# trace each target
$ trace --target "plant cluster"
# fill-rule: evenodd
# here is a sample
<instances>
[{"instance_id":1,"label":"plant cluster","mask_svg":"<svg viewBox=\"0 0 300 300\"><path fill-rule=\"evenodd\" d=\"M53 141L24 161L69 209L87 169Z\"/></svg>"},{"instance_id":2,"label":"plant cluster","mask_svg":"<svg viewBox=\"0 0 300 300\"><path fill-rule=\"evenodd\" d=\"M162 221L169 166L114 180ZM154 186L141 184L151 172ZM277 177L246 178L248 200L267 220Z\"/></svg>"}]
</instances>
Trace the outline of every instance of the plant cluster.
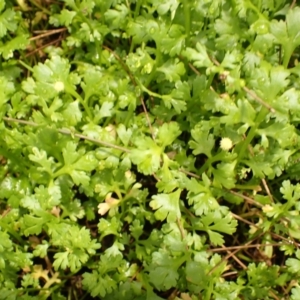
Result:
<instances>
[{"instance_id":1,"label":"plant cluster","mask_svg":"<svg viewBox=\"0 0 300 300\"><path fill-rule=\"evenodd\" d=\"M300 66L298 62L300 41L300 9L296 4L281 0L128 0L0 1L0 299L19 300L50 299L103 299L168 300L300 299L300 243L300 183L300 130Z\"/></svg>"}]
</instances>

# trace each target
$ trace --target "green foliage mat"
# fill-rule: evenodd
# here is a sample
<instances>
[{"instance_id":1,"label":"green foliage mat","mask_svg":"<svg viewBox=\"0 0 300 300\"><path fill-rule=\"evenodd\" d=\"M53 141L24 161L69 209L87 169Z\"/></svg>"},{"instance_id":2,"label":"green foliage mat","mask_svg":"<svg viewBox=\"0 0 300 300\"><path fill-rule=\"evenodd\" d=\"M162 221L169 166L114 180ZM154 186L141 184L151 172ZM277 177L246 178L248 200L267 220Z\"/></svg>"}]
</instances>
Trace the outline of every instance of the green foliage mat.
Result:
<instances>
[{"instance_id":1,"label":"green foliage mat","mask_svg":"<svg viewBox=\"0 0 300 300\"><path fill-rule=\"evenodd\" d=\"M58 300L103 299L168 300L300 299L300 252L298 240L300 236L300 154L300 86L299 81L300 9L296 4L281 0L126 0L0 1L0 299L17 300L49 299Z\"/></svg>"}]
</instances>

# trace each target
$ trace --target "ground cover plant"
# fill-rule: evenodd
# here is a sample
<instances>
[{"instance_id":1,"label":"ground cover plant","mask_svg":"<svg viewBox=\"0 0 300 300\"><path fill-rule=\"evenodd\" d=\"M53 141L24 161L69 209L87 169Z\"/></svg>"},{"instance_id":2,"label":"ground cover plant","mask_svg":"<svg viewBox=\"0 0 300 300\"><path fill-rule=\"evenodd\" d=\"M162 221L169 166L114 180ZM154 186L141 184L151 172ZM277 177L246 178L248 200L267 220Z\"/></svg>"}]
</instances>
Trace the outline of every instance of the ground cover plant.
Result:
<instances>
[{"instance_id":1,"label":"ground cover plant","mask_svg":"<svg viewBox=\"0 0 300 300\"><path fill-rule=\"evenodd\" d=\"M299 81L300 9L295 2L279 0L126 0L0 1L0 217L0 299L77 299L170 299L192 300L197 299L300 299L300 243L300 184Z\"/></svg>"}]
</instances>

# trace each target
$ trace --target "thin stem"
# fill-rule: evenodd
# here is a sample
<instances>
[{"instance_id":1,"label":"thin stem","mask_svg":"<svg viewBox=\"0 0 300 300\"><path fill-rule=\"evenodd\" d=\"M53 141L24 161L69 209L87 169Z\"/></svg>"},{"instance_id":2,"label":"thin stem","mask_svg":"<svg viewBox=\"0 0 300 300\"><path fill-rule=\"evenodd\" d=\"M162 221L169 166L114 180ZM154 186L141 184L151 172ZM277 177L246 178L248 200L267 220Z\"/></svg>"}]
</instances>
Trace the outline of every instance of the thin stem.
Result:
<instances>
[{"instance_id":1,"label":"thin stem","mask_svg":"<svg viewBox=\"0 0 300 300\"><path fill-rule=\"evenodd\" d=\"M263 189L259 186L261 185L242 185L236 184L235 187L237 189L246 190L250 190L258 192L262 190Z\"/></svg>"},{"instance_id":2,"label":"thin stem","mask_svg":"<svg viewBox=\"0 0 300 300\"><path fill-rule=\"evenodd\" d=\"M179 171L185 174L195 178L201 179L201 176L198 175L191 172L185 170L181 168L180 167Z\"/></svg>"},{"instance_id":3,"label":"thin stem","mask_svg":"<svg viewBox=\"0 0 300 300\"><path fill-rule=\"evenodd\" d=\"M129 68L119 56L111 49L105 46L103 46L103 48L111 52L119 62L125 71L128 75L132 82L134 86L138 86L136 85L142 86L142 84L136 80L134 76L132 74ZM151 134L154 141L154 134L150 120L149 116L144 100L142 96L141 95L140 99L144 112L145 113L149 128Z\"/></svg>"},{"instance_id":4,"label":"thin stem","mask_svg":"<svg viewBox=\"0 0 300 300\"><path fill-rule=\"evenodd\" d=\"M134 14L134 19L136 19L139 14L141 5L142 0L141 2L141 0L137 0L135 9Z\"/></svg>"},{"instance_id":5,"label":"thin stem","mask_svg":"<svg viewBox=\"0 0 300 300\"><path fill-rule=\"evenodd\" d=\"M239 258L234 255L232 255L233 259L245 270L247 269L247 267ZM229 254L230 252L228 248L229 247L222 246L222 250L223 249Z\"/></svg>"},{"instance_id":6,"label":"thin stem","mask_svg":"<svg viewBox=\"0 0 300 300\"><path fill-rule=\"evenodd\" d=\"M147 88L138 80L137 79L137 84L139 85L142 90L143 91L150 95L150 96L155 97L161 99L163 99L163 96L161 95L151 91Z\"/></svg>"},{"instance_id":7,"label":"thin stem","mask_svg":"<svg viewBox=\"0 0 300 300\"><path fill-rule=\"evenodd\" d=\"M111 143L102 141L92 138L86 136L81 134L73 134L71 130L67 129L59 129L58 131L63 134L70 135L74 135L74 136L79 138L82 139L95 143L108 147L118 150L128 153L130 152L130 150L126 148L112 144Z\"/></svg>"},{"instance_id":8,"label":"thin stem","mask_svg":"<svg viewBox=\"0 0 300 300\"><path fill-rule=\"evenodd\" d=\"M13 230L11 230L11 229L4 221L3 223L1 219L0 221L0 226L5 230L12 236L22 245L24 245L24 242L19 234Z\"/></svg>"},{"instance_id":9,"label":"thin stem","mask_svg":"<svg viewBox=\"0 0 300 300\"><path fill-rule=\"evenodd\" d=\"M24 67L31 72L33 72L33 68L32 68L24 62L22 60L18 60L19 63Z\"/></svg>"},{"instance_id":10,"label":"thin stem","mask_svg":"<svg viewBox=\"0 0 300 300\"><path fill-rule=\"evenodd\" d=\"M199 173L202 174L208 167L210 165L214 162L221 160L224 156L224 154L225 153L221 152L215 155L216 156L211 157L208 159L206 161L202 167L200 168Z\"/></svg>"},{"instance_id":11,"label":"thin stem","mask_svg":"<svg viewBox=\"0 0 300 300\"><path fill-rule=\"evenodd\" d=\"M226 261L231 257L241 250L241 249L244 249L243 248L239 249L241 248L237 249L232 252L225 257L209 271L207 275L209 276L210 275L225 261ZM245 246L251 245L252 243L253 242L259 238L262 234L261 234L256 237L255 237L244 245L244 247L245 249Z\"/></svg>"},{"instance_id":12,"label":"thin stem","mask_svg":"<svg viewBox=\"0 0 300 300\"><path fill-rule=\"evenodd\" d=\"M251 198L233 191L230 191L230 193L236 196L243 198L245 200L249 203L253 204L259 207L263 207L264 206L260 203L252 199Z\"/></svg>"},{"instance_id":13,"label":"thin stem","mask_svg":"<svg viewBox=\"0 0 300 300\"><path fill-rule=\"evenodd\" d=\"M263 177L262 182L267 193L272 203L274 202L273 197L271 193L267 184L266 180L265 180Z\"/></svg>"},{"instance_id":14,"label":"thin stem","mask_svg":"<svg viewBox=\"0 0 300 300\"><path fill-rule=\"evenodd\" d=\"M180 218L177 218L176 220L181 236L181 237L183 241L187 238L186 237L183 226L182 225ZM186 244L186 250L188 250L188 246Z\"/></svg>"},{"instance_id":15,"label":"thin stem","mask_svg":"<svg viewBox=\"0 0 300 300\"><path fill-rule=\"evenodd\" d=\"M89 107L87 104L79 94L70 86L66 86L65 88L68 93L73 96L77 99L78 99L80 103L81 103L88 115L88 116L92 121L93 117Z\"/></svg>"},{"instance_id":16,"label":"thin stem","mask_svg":"<svg viewBox=\"0 0 300 300\"><path fill-rule=\"evenodd\" d=\"M247 87L245 87L247 86L243 87L243 90L254 99L269 110L270 112L274 113L276 112L274 108L272 108L269 104L264 101L258 96L257 96L255 92L251 90Z\"/></svg>"},{"instance_id":17,"label":"thin stem","mask_svg":"<svg viewBox=\"0 0 300 300\"><path fill-rule=\"evenodd\" d=\"M212 72L209 76L208 80L207 81L206 88L210 88L214 78L215 74L213 73Z\"/></svg>"},{"instance_id":18,"label":"thin stem","mask_svg":"<svg viewBox=\"0 0 300 300\"><path fill-rule=\"evenodd\" d=\"M190 13L190 8L189 1L187 0L183 0L184 16L185 23L185 27L186 39L185 38L186 46L190 45L189 44L190 38L191 20Z\"/></svg>"},{"instance_id":19,"label":"thin stem","mask_svg":"<svg viewBox=\"0 0 300 300\"><path fill-rule=\"evenodd\" d=\"M119 146L112 144L108 142L103 141L92 138L89 137L81 134L75 133L68 129L57 129L58 132L62 134L68 135L79 138L85 140L111 148L122 151L123 152L129 153L131 151L130 150L124 147ZM3 117L3 121L4 120L8 122L12 122L36 127L40 126L40 125L34 122L30 121L21 120L8 117Z\"/></svg>"},{"instance_id":20,"label":"thin stem","mask_svg":"<svg viewBox=\"0 0 300 300\"><path fill-rule=\"evenodd\" d=\"M283 57L283 64L284 68L287 68L291 57L293 52L294 52L295 47L294 46L292 43L287 43L283 45L284 52Z\"/></svg>"},{"instance_id":21,"label":"thin stem","mask_svg":"<svg viewBox=\"0 0 300 300\"><path fill-rule=\"evenodd\" d=\"M52 41L37 48L30 52L25 55L25 58L29 57L45 48L49 46L57 43L64 39L64 37L60 37L57 39Z\"/></svg>"},{"instance_id":22,"label":"thin stem","mask_svg":"<svg viewBox=\"0 0 300 300\"><path fill-rule=\"evenodd\" d=\"M257 14L260 18L267 19L267 17L263 14L261 13L257 7L260 7L260 5L256 5L252 4L253 3L249 0L247 1L246 2L246 6L251 9L255 12L257 13Z\"/></svg>"},{"instance_id":23,"label":"thin stem","mask_svg":"<svg viewBox=\"0 0 300 300\"><path fill-rule=\"evenodd\" d=\"M290 244L278 243L273 243L273 244L268 243L266 244L256 244L248 245L234 246L210 249L207 251L214 252L221 252L230 250L243 249L253 248L262 247L271 246L275 246L279 247L284 245L288 245Z\"/></svg>"},{"instance_id":24,"label":"thin stem","mask_svg":"<svg viewBox=\"0 0 300 300\"><path fill-rule=\"evenodd\" d=\"M255 136L257 128L258 128L260 124L264 119L267 113L266 114L266 109L263 107L262 107L255 121L255 125L252 126L248 134L246 139L243 143L241 148L239 152L237 161L239 162L244 156L246 150L248 146L251 142Z\"/></svg>"},{"instance_id":25,"label":"thin stem","mask_svg":"<svg viewBox=\"0 0 300 300\"><path fill-rule=\"evenodd\" d=\"M63 167L53 174L52 177L54 179L64 174L68 174L69 173L68 170L68 166L63 166Z\"/></svg>"},{"instance_id":26,"label":"thin stem","mask_svg":"<svg viewBox=\"0 0 300 300\"><path fill-rule=\"evenodd\" d=\"M292 5L291 3L290 9L293 9L297 1L298 0L293 0Z\"/></svg>"},{"instance_id":27,"label":"thin stem","mask_svg":"<svg viewBox=\"0 0 300 300\"><path fill-rule=\"evenodd\" d=\"M39 39L55 34L66 31L68 29L66 28L58 28L60 29L50 30L49 30L41 34L30 38L29 40L32 41Z\"/></svg>"}]
</instances>

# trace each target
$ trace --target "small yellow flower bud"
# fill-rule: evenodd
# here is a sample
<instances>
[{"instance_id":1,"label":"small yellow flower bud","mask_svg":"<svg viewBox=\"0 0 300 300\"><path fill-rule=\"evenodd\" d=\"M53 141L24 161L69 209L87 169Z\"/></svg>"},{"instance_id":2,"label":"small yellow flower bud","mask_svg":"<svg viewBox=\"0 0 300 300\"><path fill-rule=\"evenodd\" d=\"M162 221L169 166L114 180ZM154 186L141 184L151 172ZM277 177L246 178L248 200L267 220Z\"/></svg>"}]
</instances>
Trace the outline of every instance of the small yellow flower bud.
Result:
<instances>
[{"instance_id":1,"label":"small yellow flower bud","mask_svg":"<svg viewBox=\"0 0 300 300\"><path fill-rule=\"evenodd\" d=\"M272 212L274 209L271 205L267 204L265 205L264 205L262 209L264 213Z\"/></svg>"},{"instance_id":2,"label":"small yellow flower bud","mask_svg":"<svg viewBox=\"0 0 300 300\"><path fill-rule=\"evenodd\" d=\"M230 150L233 146L233 141L232 143L231 139L226 137L227 138L222 138L221 143L220 141L220 146L222 150L226 151Z\"/></svg>"},{"instance_id":3,"label":"small yellow flower bud","mask_svg":"<svg viewBox=\"0 0 300 300\"><path fill-rule=\"evenodd\" d=\"M58 92L59 92L63 91L65 87L64 88L64 83L60 81L56 82L54 84L54 89Z\"/></svg>"}]
</instances>

